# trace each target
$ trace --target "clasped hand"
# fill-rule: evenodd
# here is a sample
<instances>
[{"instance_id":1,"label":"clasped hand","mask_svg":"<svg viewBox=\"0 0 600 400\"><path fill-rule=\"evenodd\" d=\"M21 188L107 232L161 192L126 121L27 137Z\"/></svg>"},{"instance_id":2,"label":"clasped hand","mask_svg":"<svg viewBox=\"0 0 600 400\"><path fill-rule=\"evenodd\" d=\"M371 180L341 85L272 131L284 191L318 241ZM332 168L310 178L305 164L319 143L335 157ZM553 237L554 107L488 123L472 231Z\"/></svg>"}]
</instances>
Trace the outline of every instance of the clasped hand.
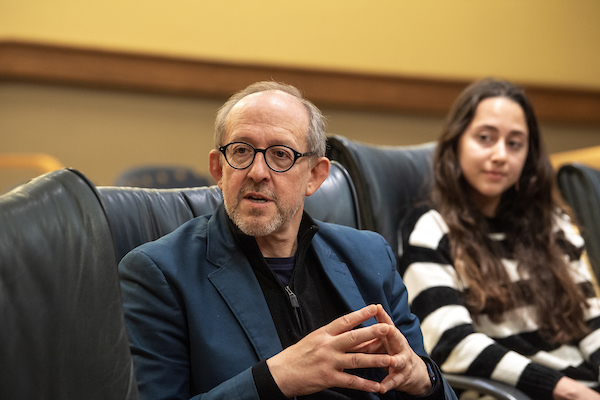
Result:
<instances>
[{"instance_id":1,"label":"clasped hand","mask_svg":"<svg viewBox=\"0 0 600 400\"><path fill-rule=\"evenodd\" d=\"M267 360L267 364L275 381L285 396L290 397L315 393L331 387L342 387L376 393L385 393L390 390L395 389L414 395L421 395L430 390L431 384L425 363L412 349L404 336L395 326L392 320L381 305L370 305L361 309L338 318L327 325L311 333L298 342ZM345 372L345 370L358 368L385 368L388 373L382 382L376 382ZM367 327L353 329L359 325L375 316L378 323Z\"/></svg>"}]
</instances>

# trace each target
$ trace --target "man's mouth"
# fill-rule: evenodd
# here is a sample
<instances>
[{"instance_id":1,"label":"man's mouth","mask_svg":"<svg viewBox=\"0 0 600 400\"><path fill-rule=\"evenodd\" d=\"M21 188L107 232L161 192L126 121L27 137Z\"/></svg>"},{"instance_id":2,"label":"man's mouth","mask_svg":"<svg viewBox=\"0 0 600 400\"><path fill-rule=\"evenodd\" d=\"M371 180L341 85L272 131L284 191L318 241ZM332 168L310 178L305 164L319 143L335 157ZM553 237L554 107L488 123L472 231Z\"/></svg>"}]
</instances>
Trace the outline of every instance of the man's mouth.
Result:
<instances>
[{"instance_id":1,"label":"man's mouth","mask_svg":"<svg viewBox=\"0 0 600 400\"><path fill-rule=\"evenodd\" d=\"M262 197L254 196L247 196L246 198L251 201L255 203L266 203L267 201L268 200Z\"/></svg>"},{"instance_id":2,"label":"man's mouth","mask_svg":"<svg viewBox=\"0 0 600 400\"><path fill-rule=\"evenodd\" d=\"M253 187L244 187L241 192L242 198L247 200L254 204L265 204L271 202L276 202L276 195L270 190L265 188Z\"/></svg>"}]
</instances>

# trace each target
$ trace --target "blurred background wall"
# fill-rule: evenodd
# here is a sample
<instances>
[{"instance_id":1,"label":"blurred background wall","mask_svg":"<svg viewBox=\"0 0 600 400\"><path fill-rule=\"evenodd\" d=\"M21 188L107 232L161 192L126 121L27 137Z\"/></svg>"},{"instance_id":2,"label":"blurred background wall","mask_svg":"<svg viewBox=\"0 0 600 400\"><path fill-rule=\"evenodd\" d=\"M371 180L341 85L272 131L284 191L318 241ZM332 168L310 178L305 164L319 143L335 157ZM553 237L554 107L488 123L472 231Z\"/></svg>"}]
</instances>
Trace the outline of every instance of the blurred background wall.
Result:
<instances>
[{"instance_id":1,"label":"blurred background wall","mask_svg":"<svg viewBox=\"0 0 600 400\"><path fill-rule=\"evenodd\" d=\"M254 78L283 80L301 87L329 118L328 132L367 142L394 145L416 144L437 139L445 114L456 94L472 80L489 76L509 79L532 90L532 96L550 153L600 144L600 0L526 0L484 1L470 0L304 1L180 0L172 3L162 0L52 0L0 0L0 153L48 153L65 165L80 170L97 185L110 185L125 169L144 164L185 164L207 174L208 151L212 148L212 128L215 112L229 94L242 88ZM36 173L32 170L17 174L0 170L0 191Z\"/></svg>"}]
</instances>

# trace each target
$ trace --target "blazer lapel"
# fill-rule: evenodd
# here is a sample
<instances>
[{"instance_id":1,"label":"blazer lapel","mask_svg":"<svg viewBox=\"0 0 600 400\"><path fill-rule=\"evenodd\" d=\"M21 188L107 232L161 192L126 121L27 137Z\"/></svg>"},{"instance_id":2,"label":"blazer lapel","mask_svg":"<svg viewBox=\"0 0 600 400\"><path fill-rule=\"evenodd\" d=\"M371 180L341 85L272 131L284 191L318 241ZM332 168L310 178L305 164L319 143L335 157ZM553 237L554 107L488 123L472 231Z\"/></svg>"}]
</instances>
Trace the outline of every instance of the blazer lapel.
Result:
<instances>
[{"instance_id":1,"label":"blazer lapel","mask_svg":"<svg viewBox=\"0 0 600 400\"><path fill-rule=\"evenodd\" d=\"M355 311L364 307L367 305L364 300L346 264L344 263L333 253L330 250L318 236L313 237L313 245L325 272L338 291L342 298L351 310ZM377 323L376 318L372 318L361 325L368 326Z\"/></svg>"},{"instance_id":2,"label":"blazer lapel","mask_svg":"<svg viewBox=\"0 0 600 400\"><path fill-rule=\"evenodd\" d=\"M253 270L245 255L235 246L235 240L229 231L222 206L217 212L218 216L209 222L208 238L210 245L207 256L208 261L221 267L207 277L219 292L233 313L252 344L259 359L266 359L281 351L282 347L267 304Z\"/></svg>"}]
</instances>

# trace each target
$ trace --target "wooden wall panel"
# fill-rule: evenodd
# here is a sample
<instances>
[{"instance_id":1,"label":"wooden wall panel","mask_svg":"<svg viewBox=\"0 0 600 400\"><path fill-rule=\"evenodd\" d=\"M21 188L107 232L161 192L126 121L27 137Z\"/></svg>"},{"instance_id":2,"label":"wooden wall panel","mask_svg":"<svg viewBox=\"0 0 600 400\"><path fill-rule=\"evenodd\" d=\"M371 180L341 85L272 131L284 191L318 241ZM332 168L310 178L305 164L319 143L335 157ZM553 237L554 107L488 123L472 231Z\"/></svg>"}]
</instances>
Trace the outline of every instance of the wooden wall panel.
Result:
<instances>
[{"instance_id":1,"label":"wooden wall panel","mask_svg":"<svg viewBox=\"0 0 600 400\"><path fill-rule=\"evenodd\" d=\"M261 65L246 65L92 49L13 41L0 41L0 81L34 82L82 86L115 90L132 90L167 94L225 99L234 92L255 81L272 79L292 84L302 89L308 99L320 106L330 106L348 109L374 110L416 114L444 115L456 97L469 82L463 81L352 73ZM528 91L540 121L600 125L600 91L529 85L520 83Z\"/></svg>"}]
</instances>

